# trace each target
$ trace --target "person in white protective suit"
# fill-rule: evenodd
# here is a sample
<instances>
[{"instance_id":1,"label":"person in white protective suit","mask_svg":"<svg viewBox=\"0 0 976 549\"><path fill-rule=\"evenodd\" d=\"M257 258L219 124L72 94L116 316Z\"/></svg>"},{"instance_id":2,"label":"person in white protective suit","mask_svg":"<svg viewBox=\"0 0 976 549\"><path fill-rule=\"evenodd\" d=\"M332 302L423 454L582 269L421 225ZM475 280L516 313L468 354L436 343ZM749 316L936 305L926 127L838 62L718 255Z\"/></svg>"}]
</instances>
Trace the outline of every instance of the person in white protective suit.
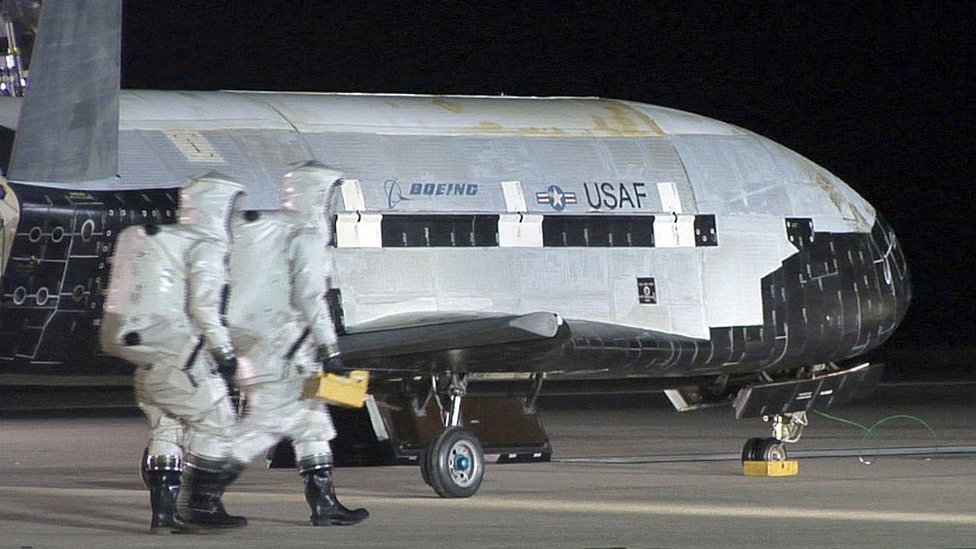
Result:
<instances>
[{"instance_id":1,"label":"person in white protective suit","mask_svg":"<svg viewBox=\"0 0 976 549\"><path fill-rule=\"evenodd\" d=\"M325 367L327 371L343 371L332 315L324 300L332 274L332 258L326 249L331 239L331 218L333 191L341 176L339 172L311 162L284 175L280 212L245 212L233 218L234 242L230 265L232 288L228 302L227 319L240 360L237 379L248 408L239 425L231 458L239 463L248 463L287 436L293 441L299 472L304 478L305 496L311 510L310 523L316 526L357 524L369 516L365 509L349 510L337 500L332 479L332 455L330 441L337 435L325 403L319 400L302 398L305 379Z\"/></svg>"},{"instance_id":2,"label":"person in white protective suit","mask_svg":"<svg viewBox=\"0 0 976 549\"><path fill-rule=\"evenodd\" d=\"M150 492L152 533L167 533L172 529L232 528L246 526L246 518L227 515L220 497L242 468L228 461L232 430L237 420L225 380L233 375L237 363L227 328L222 322L221 311L226 284L230 216L234 202L244 189L240 184L214 173L190 181L180 192L179 224L130 228L140 232L119 235L102 331L102 347L136 363L135 388L137 401L150 423L149 441L141 464L143 477ZM155 254L151 261L146 261L147 254Z\"/></svg>"}]
</instances>

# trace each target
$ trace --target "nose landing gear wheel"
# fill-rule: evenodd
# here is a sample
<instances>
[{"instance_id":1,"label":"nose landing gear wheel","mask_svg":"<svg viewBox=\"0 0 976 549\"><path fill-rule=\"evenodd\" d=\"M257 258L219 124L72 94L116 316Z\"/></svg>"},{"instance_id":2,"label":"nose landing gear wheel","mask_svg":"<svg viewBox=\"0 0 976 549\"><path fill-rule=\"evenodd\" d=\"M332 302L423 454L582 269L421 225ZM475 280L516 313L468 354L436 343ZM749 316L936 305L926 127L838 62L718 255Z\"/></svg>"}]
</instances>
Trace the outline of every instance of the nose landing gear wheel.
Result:
<instances>
[{"instance_id":1,"label":"nose landing gear wheel","mask_svg":"<svg viewBox=\"0 0 976 549\"><path fill-rule=\"evenodd\" d=\"M469 497L478 491L483 478L484 470L484 457L482 447L476 436L469 429L462 427L451 427L446 429L432 441L421 461L426 470L425 479L440 497L451 498Z\"/></svg>"},{"instance_id":2,"label":"nose landing gear wheel","mask_svg":"<svg viewBox=\"0 0 976 549\"><path fill-rule=\"evenodd\" d=\"M781 441L772 437L767 438L751 438L745 443L742 453L742 461L768 461L772 462L779 461L785 461L787 458L787 453L785 447Z\"/></svg>"}]
</instances>

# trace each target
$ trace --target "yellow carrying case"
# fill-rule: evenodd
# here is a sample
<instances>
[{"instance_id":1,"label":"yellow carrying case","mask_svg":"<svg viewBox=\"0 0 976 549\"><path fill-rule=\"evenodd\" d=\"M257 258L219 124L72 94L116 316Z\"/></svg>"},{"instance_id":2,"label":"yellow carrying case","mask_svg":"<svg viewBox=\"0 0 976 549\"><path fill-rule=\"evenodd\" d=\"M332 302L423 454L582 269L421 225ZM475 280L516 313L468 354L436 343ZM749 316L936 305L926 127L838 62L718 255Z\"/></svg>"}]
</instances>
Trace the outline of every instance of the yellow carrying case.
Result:
<instances>
[{"instance_id":1,"label":"yellow carrying case","mask_svg":"<svg viewBox=\"0 0 976 549\"><path fill-rule=\"evenodd\" d=\"M359 370L353 370L347 376L343 376L331 373L320 373L306 381L304 397L321 399L331 404L349 408L360 408L364 405L364 401L368 386L369 375L367 371Z\"/></svg>"}]
</instances>

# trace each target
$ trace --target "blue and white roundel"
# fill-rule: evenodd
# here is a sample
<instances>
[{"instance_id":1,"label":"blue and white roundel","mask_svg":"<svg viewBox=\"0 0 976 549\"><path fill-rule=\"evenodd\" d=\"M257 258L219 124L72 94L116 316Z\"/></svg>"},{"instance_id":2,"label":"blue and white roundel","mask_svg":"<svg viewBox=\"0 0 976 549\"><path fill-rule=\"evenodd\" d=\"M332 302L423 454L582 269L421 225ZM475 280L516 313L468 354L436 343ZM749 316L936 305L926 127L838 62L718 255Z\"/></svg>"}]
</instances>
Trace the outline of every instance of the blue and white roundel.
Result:
<instances>
[{"instance_id":1,"label":"blue and white roundel","mask_svg":"<svg viewBox=\"0 0 976 549\"><path fill-rule=\"evenodd\" d=\"M564 192L558 185L550 185L546 191L537 192L536 196L538 204L548 204L556 211L563 211L567 204L573 204L577 203L576 192Z\"/></svg>"}]
</instances>

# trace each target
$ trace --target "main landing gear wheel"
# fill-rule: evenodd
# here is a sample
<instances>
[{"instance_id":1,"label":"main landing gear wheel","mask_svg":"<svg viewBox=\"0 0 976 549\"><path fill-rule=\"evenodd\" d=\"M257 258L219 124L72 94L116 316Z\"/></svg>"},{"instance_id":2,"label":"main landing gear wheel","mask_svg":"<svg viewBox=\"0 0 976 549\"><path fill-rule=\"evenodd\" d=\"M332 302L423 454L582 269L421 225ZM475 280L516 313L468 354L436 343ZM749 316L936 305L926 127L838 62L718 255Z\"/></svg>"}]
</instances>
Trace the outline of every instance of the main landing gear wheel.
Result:
<instances>
[{"instance_id":1,"label":"main landing gear wheel","mask_svg":"<svg viewBox=\"0 0 976 549\"><path fill-rule=\"evenodd\" d=\"M778 439L770 437L768 438L752 438L748 439L743 448L742 455L742 461L785 461L787 458L787 454L784 444Z\"/></svg>"},{"instance_id":2,"label":"main landing gear wheel","mask_svg":"<svg viewBox=\"0 0 976 549\"><path fill-rule=\"evenodd\" d=\"M426 471L424 478L437 494L446 498L456 498L469 497L477 492L483 479L484 469L484 458L482 446L475 435L469 429L462 427L449 427L434 439L421 458L421 464Z\"/></svg>"}]
</instances>

